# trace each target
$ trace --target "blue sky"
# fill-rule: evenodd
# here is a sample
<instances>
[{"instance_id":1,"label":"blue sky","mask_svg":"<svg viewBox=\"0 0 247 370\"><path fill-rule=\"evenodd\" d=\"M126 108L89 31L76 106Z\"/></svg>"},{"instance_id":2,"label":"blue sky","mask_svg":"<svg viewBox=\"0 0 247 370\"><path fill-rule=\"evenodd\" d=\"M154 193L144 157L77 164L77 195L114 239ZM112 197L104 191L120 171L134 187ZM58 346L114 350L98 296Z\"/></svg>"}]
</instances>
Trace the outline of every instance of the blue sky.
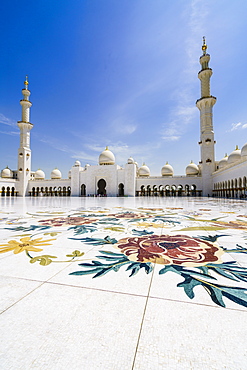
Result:
<instances>
[{"instance_id":1,"label":"blue sky","mask_svg":"<svg viewBox=\"0 0 247 370\"><path fill-rule=\"evenodd\" d=\"M16 122L21 119L21 107L19 103L25 75L29 76L32 103L31 118L34 127L31 132L32 170L43 169L48 179L53 168L58 167L65 178L74 161L79 159L82 164L97 164L99 155L107 146L112 150L119 165L124 165L130 155L141 165L144 161L149 167L152 175L160 175L161 168L167 161L173 166L175 175L184 175L187 164L192 160L196 163L200 161L199 140L199 112L194 103L200 96L200 85L197 74L200 69L199 60L201 53L202 38L205 34L211 60L210 65L214 72L211 81L211 94L218 98L214 110L214 126L216 143L216 159L220 160L226 152L230 154L238 143L240 149L247 141L247 93L246 76L247 54L246 42L247 26L247 0L209 0L205 1L197 0L93 0L33 0L26 2L15 0L1 3L1 53L0 64L1 78L0 101L0 168L7 166L16 170L19 133Z\"/></svg>"}]
</instances>

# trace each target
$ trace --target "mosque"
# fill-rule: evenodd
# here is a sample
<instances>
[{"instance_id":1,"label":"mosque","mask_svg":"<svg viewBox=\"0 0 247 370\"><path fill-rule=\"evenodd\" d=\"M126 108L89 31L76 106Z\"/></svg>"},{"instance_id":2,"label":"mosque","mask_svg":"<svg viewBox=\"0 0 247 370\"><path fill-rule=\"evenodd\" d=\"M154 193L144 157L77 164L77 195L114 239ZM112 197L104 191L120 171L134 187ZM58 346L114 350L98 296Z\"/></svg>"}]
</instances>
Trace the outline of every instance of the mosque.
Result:
<instances>
[{"instance_id":1,"label":"mosque","mask_svg":"<svg viewBox=\"0 0 247 370\"><path fill-rule=\"evenodd\" d=\"M210 94L210 79L213 72L209 66L210 56L207 52L207 45L203 37L202 54L199 60L201 67L198 76L201 86L201 97L196 101L196 105L200 112L200 144L201 159L198 165L192 162L186 167L185 176L176 176L171 165L167 163L161 168L161 176L150 176L150 170L146 164L139 167L133 158L128 158L127 162L123 168L116 164L114 155L107 147L99 156L98 165L86 165L82 167L80 161L75 162L68 174L68 178L63 179L60 171L56 168L52 171L50 180L45 178L45 174L40 168L35 172L31 170L30 134L33 124L29 122L31 105L29 85L27 77L22 92L23 98L20 102L22 109L22 119L17 124L20 130L20 146L18 150L17 170L12 170L7 167L1 171L0 184L0 190L1 196L129 196L205 196L247 198L247 142L241 150L237 147L232 153L219 161L215 161L215 141L213 127L213 107L216 102L216 98Z\"/></svg>"}]
</instances>

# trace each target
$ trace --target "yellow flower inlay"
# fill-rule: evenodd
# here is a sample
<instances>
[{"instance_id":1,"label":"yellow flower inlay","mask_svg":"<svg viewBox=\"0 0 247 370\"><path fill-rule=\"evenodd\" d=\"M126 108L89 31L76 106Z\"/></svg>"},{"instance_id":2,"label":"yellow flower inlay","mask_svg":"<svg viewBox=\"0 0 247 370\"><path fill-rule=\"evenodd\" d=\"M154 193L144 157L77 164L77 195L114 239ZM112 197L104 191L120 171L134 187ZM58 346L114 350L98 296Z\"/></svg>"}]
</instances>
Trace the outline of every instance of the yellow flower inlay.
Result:
<instances>
[{"instance_id":1,"label":"yellow flower inlay","mask_svg":"<svg viewBox=\"0 0 247 370\"><path fill-rule=\"evenodd\" d=\"M158 222L160 223L151 222L147 222L143 221L145 222L139 222L135 225L138 227L142 227L149 228L149 227L156 228L164 228L169 226L163 222L162 223Z\"/></svg>"},{"instance_id":2,"label":"yellow flower inlay","mask_svg":"<svg viewBox=\"0 0 247 370\"><path fill-rule=\"evenodd\" d=\"M30 251L39 252L43 250L43 249L33 247L35 246L40 246L51 245L51 244L46 242L52 241L57 239L52 239L42 240L42 238L33 239L33 240L29 237L25 237L20 239L20 241L12 240L9 241L8 244L4 244L0 245L0 247L4 247L0 249L0 253L4 253L6 252L13 251L14 255L20 253L24 251Z\"/></svg>"}]
</instances>

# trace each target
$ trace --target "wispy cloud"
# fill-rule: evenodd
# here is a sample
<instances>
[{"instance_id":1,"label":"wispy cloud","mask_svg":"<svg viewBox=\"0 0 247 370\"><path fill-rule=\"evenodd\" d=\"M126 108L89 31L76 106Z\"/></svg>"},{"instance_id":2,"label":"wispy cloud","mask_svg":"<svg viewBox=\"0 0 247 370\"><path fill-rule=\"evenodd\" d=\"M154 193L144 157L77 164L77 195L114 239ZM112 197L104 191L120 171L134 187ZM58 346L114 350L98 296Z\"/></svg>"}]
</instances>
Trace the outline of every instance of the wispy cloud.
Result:
<instances>
[{"instance_id":1,"label":"wispy cloud","mask_svg":"<svg viewBox=\"0 0 247 370\"><path fill-rule=\"evenodd\" d=\"M196 107L186 106L179 106L170 114L171 118L171 121L163 125L163 130L161 130L161 136L163 140L168 141L175 141L179 140L185 131L188 124L193 121L196 116L198 112Z\"/></svg>"},{"instance_id":2,"label":"wispy cloud","mask_svg":"<svg viewBox=\"0 0 247 370\"><path fill-rule=\"evenodd\" d=\"M11 119L8 118L1 113L0 114L0 123L1 123L8 126L15 127L16 127L16 122Z\"/></svg>"},{"instance_id":3,"label":"wispy cloud","mask_svg":"<svg viewBox=\"0 0 247 370\"><path fill-rule=\"evenodd\" d=\"M203 0L191 0L188 4L184 13L184 17L189 19L188 26L189 29L184 44L184 66L181 71L180 78L181 82L178 88L174 89L171 94L174 104L173 108L170 112L168 121L163 124L163 130L161 130L161 136L164 141L174 141L179 140L186 131L188 125L194 121L198 111L194 104L195 97L193 92L195 79L195 72L196 64L198 64L198 50L199 52L198 43L194 41L198 39L198 35L203 36L204 25L209 13L208 6Z\"/></svg>"},{"instance_id":4,"label":"wispy cloud","mask_svg":"<svg viewBox=\"0 0 247 370\"><path fill-rule=\"evenodd\" d=\"M66 153L72 158L78 159L86 161L95 162L95 156L89 154L83 151L78 151L69 147L61 142L55 139L46 137L42 137L44 138L39 138L40 141L48 145L54 149L61 151Z\"/></svg>"},{"instance_id":5,"label":"wispy cloud","mask_svg":"<svg viewBox=\"0 0 247 370\"><path fill-rule=\"evenodd\" d=\"M127 117L121 116L113 120L112 124L112 128L118 133L124 135L129 135L135 132L137 128L137 125L132 121L134 120L129 120Z\"/></svg>"},{"instance_id":6,"label":"wispy cloud","mask_svg":"<svg viewBox=\"0 0 247 370\"><path fill-rule=\"evenodd\" d=\"M19 132L17 131L8 131L10 132L6 131L0 131L1 134L4 134L14 136L19 135Z\"/></svg>"},{"instance_id":7,"label":"wispy cloud","mask_svg":"<svg viewBox=\"0 0 247 370\"><path fill-rule=\"evenodd\" d=\"M236 130L245 129L247 128L247 123L244 124L240 122L236 123L232 123L231 126L230 130L226 131L229 132L231 132Z\"/></svg>"}]
</instances>

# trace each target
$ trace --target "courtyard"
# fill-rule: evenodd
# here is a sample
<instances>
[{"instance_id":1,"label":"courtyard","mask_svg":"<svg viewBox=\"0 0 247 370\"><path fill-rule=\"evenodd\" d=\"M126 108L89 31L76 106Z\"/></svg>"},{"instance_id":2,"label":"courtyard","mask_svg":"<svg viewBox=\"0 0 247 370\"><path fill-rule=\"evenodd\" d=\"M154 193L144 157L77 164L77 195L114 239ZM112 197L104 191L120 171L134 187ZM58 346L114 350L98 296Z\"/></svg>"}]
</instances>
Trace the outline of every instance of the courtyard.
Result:
<instances>
[{"instance_id":1,"label":"courtyard","mask_svg":"<svg viewBox=\"0 0 247 370\"><path fill-rule=\"evenodd\" d=\"M1 197L0 220L0 271L1 347L0 368L5 370L14 369L119 369L124 370L175 369L247 369L246 331L247 323L247 204L245 200L190 197L121 197L117 198L103 197Z\"/></svg>"}]
</instances>

